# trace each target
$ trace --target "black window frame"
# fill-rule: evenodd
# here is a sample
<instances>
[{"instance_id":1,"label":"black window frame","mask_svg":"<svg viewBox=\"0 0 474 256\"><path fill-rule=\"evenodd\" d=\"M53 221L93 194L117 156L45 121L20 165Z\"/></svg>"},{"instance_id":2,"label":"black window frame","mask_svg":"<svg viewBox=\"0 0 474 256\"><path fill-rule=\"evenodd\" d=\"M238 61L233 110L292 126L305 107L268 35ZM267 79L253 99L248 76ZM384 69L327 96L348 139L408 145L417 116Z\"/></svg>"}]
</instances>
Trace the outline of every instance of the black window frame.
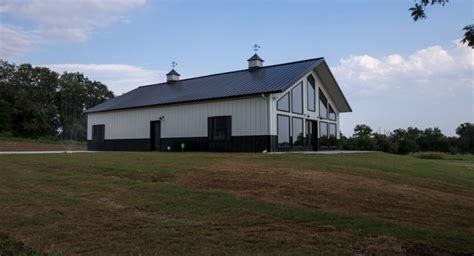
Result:
<instances>
[{"instance_id":1,"label":"black window frame","mask_svg":"<svg viewBox=\"0 0 474 256\"><path fill-rule=\"evenodd\" d=\"M291 124L292 126L291 120L291 116L287 115L285 115L277 114L277 146L280 148L290 148L292 144L292 135ZM288 144L289 145L285 146L280 145L279 137L280 132L279 127L279 117L283 117L288 119Z\"/></svg>"},{"instance_id":2,"label":"black window frame","mask_svg":"<svg viewBox=\"0 0 474 256\"><path fill-rule=\"evenodd\" d=\"M335 112L330 103L328 103L328 119L333 121L337 121L337 116ZM331 114L333 114L334 118L331 118Z\"/></svg>"},{"instance_id":3,"label":"black window frame","mask_svg":"<svg viewBox=\"0 0 474 256\"><path fill-rule=\"evenodd\" d=\"M306 89L307 95L307 110L312 112L316 112L316 85L314 77L311 75L310 74L307 78L307 91ZM313 92L312 94L313 96L313 109L311 109L309 103L310 101L309 96L310 98L309 88L311 87Z\"/></svg>"},{"instance_id":4,"label":"black window frame","mask_svg":"<svg viewBox=\"0 0 474 256\"><path fill-rule=\"evenodd\" d=\"M232 116L211 116L209 117L208 118L208 138L209 142L230 142L232 138ZM220 133L215 129L224 130L225 133L224 138L217 137L215 134ZM219 121L223 122L225 127L216 127L218 123L218 121Z\"/></svg>"},{"instance_id":5,"label":"black window frame","mask_svg":"<svg viewBox=\"0 0 474 256\"><path fill-rule=\"evenodd\" d=\"M97 143L103 143L105 140L105 125L103 124L95 124L97 125L92 125L92 135L91 133L92 138L92 142Z\"/></svg>"},{"instance_id":6,"label":"black window frame","mask_svg":"<svg viewBox=\"0 0 474 256\"><path fill-rule=\"evenodd\" d=\"M277 100L277 110L280 111L286 112L289 113L291 109L291 105L290 100L291 102L291 96L289 92L288 92L285 94ZM279 106L280 99L281 101L284 97L288 97L288 101L287 108L289 110L280 109Z\"/></svg>"},{"instance_id":7,"label":"black window frame","mask_svg":"<svg viewBox=\"0 0 474 256\"><path fill-rule=\"evenodd\" d=\"M295 114L303 114L304 110L304 103L303 96L304 98L303 82L300 82L300 83L291 89L291 112ZM300 88L301 94L300 103L301 101L301 112L295 112L294 105L293 106L294 102L294 92L296 88Z\"/></svg>"},{"instance_id":8,"label":"black window frame","mask_svg":"<svg viewBox=\"0 0 474 256\"><path fill-rule=\"evenodd\" d=\"M319 117L322 119L328 119L329 112L328 107L328 100L327 98L320 88L319 87L318 95L319 93L318 98L319 106ZM322 116L322 113L321 102L323 98L325 102L326 115L324 116Z\"/></svg>"},{"instance_id":9,"label":"black window frame","mask_svg":"<svg viewBox=\"0 0 474 256\"><path fill-rule=\"evenodd\" d=\"M305 144L304 139L305 141L304 130L304 119L299 117L292 117L291 120L291 133L290 131L291 137L291 145L294 147L304 147ZM295 132L294 125L294 123L295 119L299 120L301 124L301 132L302 138L300 142L302 144L297 145L295 144L296 140L294 132Z\"/></svg>"}]
</instances>

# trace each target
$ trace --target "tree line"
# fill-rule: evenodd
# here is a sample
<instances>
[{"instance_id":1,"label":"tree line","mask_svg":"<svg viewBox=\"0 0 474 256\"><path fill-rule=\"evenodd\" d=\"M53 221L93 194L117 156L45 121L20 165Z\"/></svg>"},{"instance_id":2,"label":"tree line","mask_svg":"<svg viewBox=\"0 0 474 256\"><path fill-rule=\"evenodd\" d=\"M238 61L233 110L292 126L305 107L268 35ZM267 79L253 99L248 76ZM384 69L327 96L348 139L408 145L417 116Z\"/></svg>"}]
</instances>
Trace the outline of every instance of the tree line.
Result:
<instances>
[{"instance_id":1,"label":"tree line","mask_svg":"<svg viewBox=\"0 0 474 256\"><path fill-rule=\"evenodd\" d=\"M454 136L445 136L439 128L428 128L423 130L413 127L409 127L406 129L397 129L386 134L377 133L372 130L370 126L363 124L356 125L354 129L354 134L350 137L341 136L341 145L344 150L374 150L399 154L405 154L423 151L434 151L452 153L474 153L474 123L463 123L455 130L458 137Z\"/></svg>"},{"instance_id":2,"label":"tree line","mask_svg":"<svg viewBox=\"0 0 474 256\"><path fill-rule=\"evenodd\" d=\"M113 93L101 82L91 80L80 73L72 73L66 72L59 74L45 67L34 67L30 64L16 65L0 59L0 133L10 134L14 136L34 138L41 137L53 137L62 139L84 141L87 133L85 110L114 97Z\"/></svg>"}]
</instances>

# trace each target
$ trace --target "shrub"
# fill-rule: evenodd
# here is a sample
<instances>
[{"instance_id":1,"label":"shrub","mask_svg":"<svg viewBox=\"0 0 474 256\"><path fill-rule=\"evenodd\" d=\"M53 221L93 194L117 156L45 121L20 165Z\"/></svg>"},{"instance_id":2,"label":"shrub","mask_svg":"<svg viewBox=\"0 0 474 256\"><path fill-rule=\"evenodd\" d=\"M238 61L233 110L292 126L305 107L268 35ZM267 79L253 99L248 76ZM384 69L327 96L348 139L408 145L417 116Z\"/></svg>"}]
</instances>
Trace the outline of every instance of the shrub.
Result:
<instances>
[{"instance_id":1,"label":"shrub","mask_svg":"<svg viewBox=\"0 0 474 256\"><path fill-rule=\"evenodd\" d=\"M447 158L445 153L437 152L421 152L423 153L418 153L412 154L416 157L422 159L428 159L443 160L447 159Z\"/></svg>"}]
</instances>

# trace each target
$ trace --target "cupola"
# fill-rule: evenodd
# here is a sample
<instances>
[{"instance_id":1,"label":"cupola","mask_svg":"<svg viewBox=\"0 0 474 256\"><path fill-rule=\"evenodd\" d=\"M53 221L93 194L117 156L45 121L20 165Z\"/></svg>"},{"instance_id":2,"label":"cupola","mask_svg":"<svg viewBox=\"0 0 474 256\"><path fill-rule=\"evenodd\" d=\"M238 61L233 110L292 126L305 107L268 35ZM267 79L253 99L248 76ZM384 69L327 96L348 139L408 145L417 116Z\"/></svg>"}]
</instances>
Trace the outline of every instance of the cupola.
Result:
<instances>
[{"instance_id":1,"label":"cupola","mask_svg":"<svg viewBox=\"0 0 474 256\"><path fill-rule=\"evenodd\" d=\"M180 74L174 69L177 65L177 63L173 61L172 64L172 70L168 73L166 74L167 78L167 82L170 83L174 82L179 81Z\"/></svg>"}]
</instances>

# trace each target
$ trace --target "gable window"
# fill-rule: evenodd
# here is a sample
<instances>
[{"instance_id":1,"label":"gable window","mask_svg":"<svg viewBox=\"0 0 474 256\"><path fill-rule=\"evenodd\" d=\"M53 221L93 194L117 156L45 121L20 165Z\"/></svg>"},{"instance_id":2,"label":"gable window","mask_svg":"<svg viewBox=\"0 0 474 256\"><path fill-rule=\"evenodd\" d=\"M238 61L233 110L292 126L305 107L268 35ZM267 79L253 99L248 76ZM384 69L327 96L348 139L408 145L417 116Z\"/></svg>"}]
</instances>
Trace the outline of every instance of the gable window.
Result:
<instances>
[{"instance_id":1,"label":"gable window","mask_svg":"<svg viewBox=\"0 0 474 256\"><path fill-rule=\"evenodd\" d=\"M281 111L289 112L290 110L289 94L288 93L283 96L277 101L277 109Z\"/></svg>"},{"instance_id":2,"label":"gable window","mask_svg":"<svg viewBox=\"0 0 474 256\"><path fill-rule=\"evenodd\" d=\"M320 117L325 119L328 118L328 110L327 106L328 102L327 99L322 91L319 88L319 115Z\"/></svg>"},{"instance_id":3,"label":"gable window","mask_svg":"<svg viewBox=\"0 0 474 256\"><path fill-rule=\"evenodd\" d=\"M299 114L303 114L303 89L302 82L292 89L292 112L295 113Z\"/></svg>"},{"instance_id":4,"label":"gable window","mask_svg":"<svg viewBox=\"0 0 474 256\"><path fill-rule=\"evenodd\" d=\"M290 116L278 115L277 118L277 128L278 146L281 147L289 147L290 145Z\"/></svg>"},{"instance_id":5,"label":"gable window","mask_svg":"<svg viewBox=\"0 0 474 256\"><path fill-rule=\"evenodd\" d=\"M329 118L330 120L334 120L335 122L336 118L336 114L333 109L331 105L329 104L328 103L329 109Z\"/></svg>"},{"instance_id":6,"label":"gable window","mask_svg":"<svg viewBox=\"0 0 474 256\"><path fill-rule=\"evenodd\" d=\"M292 119L292 134L293 146L304 146L303 129L303 119L294 117Z\"/></svg>"},{"instance_id":7,"label":"gable window","mask_svg":"<svg viewBox=\"0 0 474 256\"><path fill-rule=\"evenodd\" d=\"M308 110L313 112L316 110L315 93L315 80L311 74L307 79L307 106Z\"/></svg>"},{"instance_id":8,"label":"gable window","mask_svg":"<svg viewBox=\"0 0 474 256\"><path fill-rule=\"evenodd\" d=\"M93 125L92 128L92 141L97 143L101 143L104 142L105 138L105 125Z\"/></svg>"},{"instance_id":9,"label":"gable window","mask_svg":"<svg viewBox=\"0 0 474 256\"><path fill-rule=\"evenodd\" d=\"M208 117L208 137L209 141L214 142L218 142L231 141L231 116L218 116L214 117Z\"/></svg>"}]
</instances>

